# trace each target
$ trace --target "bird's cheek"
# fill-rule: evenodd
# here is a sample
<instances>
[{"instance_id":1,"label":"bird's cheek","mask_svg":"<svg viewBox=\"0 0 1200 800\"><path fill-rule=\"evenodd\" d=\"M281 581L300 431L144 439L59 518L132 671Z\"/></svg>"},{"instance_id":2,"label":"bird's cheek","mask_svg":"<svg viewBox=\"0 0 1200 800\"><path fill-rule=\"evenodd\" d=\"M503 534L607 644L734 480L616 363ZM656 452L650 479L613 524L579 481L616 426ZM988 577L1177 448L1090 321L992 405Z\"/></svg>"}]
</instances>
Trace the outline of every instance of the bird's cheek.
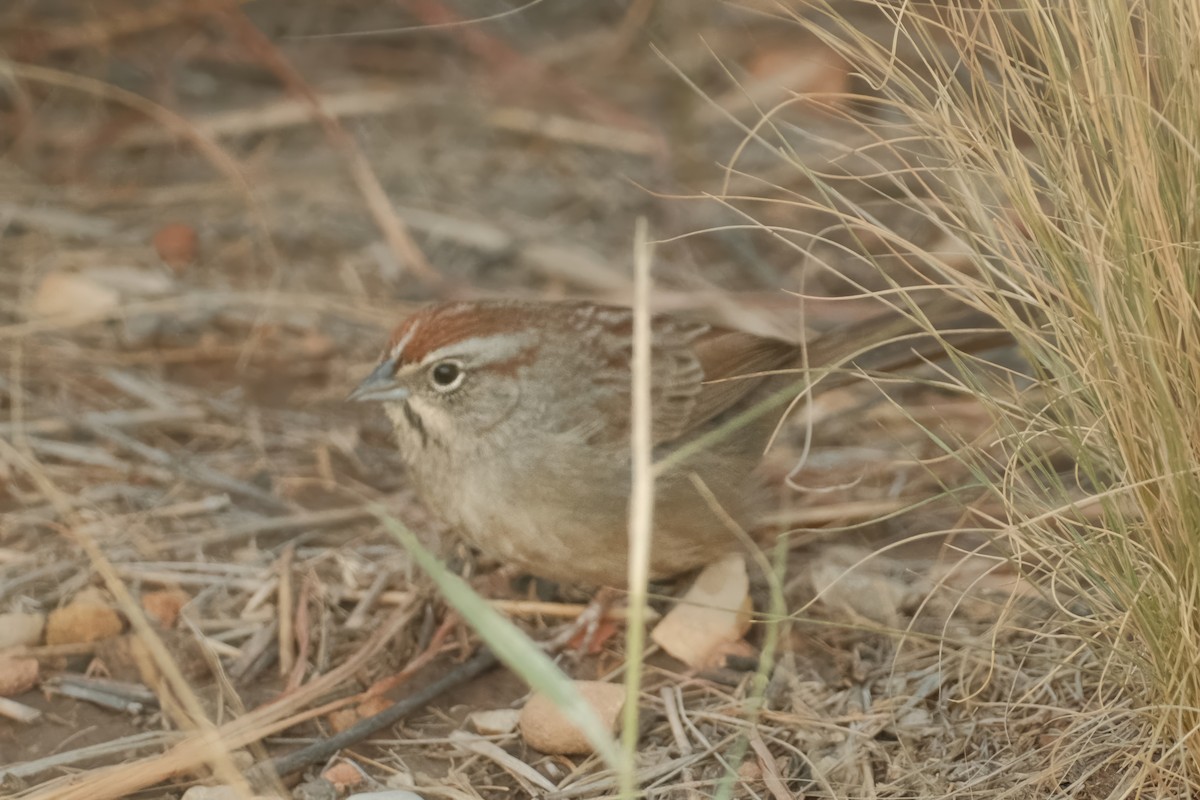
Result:
<instances>
[{"instance_id":1,"label":"bird's cheek","mask_svg":"<svg viewBox=\"0 0 1200 800\"><path fill-rule=\"evenodd\" d=\"M517 381L497 381L485 386L476 386L470 404L474 410L473 423L479 433L485 433L494 429L516 414L521 405L521 387Z\"/></svg>"}]
</instances>

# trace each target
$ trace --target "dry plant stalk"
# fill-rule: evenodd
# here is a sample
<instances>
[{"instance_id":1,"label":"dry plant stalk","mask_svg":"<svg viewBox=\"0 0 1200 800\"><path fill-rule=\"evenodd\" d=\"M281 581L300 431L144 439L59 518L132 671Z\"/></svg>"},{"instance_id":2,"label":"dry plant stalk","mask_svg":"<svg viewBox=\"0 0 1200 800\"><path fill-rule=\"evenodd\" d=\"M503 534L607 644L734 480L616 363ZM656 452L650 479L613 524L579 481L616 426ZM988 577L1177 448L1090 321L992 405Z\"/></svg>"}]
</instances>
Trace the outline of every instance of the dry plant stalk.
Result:
<instances>
[{"instance_id":1,"label":"dry plant stalk","mask_svg":"<svg viewBox=\"0 0 1200 800\"><path fill-rule=\"evenodd\" d=\"M1062 712L1071 721L1064 738L1091 736L1087 770L1110 768L1123 775L1120 797L1200 786L1200 480L1200 253L1193 244L1200 240L1200 77L1187 57L1200 39L1200 6L1186 0L1150 0L1140 3L1045 3L1023 0L997 7L955 1L918 7L863 3L895 25L895 37L876 41L847 22L845 4L817 4L802 21L856 64L884 96L883 105L910 120L906 141L880 142L912 167L893 182L912 205L975 254L967 271L911 246L904 254L933 281L946 283L998 317L1016 335L1039 380L1025 390L1015 375L1004 397L993 386L970 386L997 420L996 442L972 462L1005 509L994 518L1016 561L1072 619L1066 648L1095 648L1094 694ZM1055 786L1085 755L1065 760L1048 746L1044 771L1028 780ZM847 223L866 234L887 236L862 209L850 208ZM1097 713L1124 731L1104 740L1095 732ZM1089 516L1071 499L1083 490L1101 513ZM1134 742L1128 740L1128 699L1137 707ZM840 200L834 179L813 176ZM906 65L899 52L921 54Z\"/></svg>"}]
</instances>

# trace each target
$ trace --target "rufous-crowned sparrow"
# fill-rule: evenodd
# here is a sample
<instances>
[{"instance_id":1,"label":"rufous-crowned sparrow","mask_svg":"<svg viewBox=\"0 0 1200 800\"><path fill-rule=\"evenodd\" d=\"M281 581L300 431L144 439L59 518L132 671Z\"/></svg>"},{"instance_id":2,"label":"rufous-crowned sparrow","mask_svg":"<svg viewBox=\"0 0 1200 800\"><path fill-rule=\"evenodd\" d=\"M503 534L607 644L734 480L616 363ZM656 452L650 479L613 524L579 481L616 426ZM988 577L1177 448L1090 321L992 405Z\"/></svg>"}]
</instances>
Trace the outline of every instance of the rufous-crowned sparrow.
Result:
<instances>
[{"instance_id":1,"label":"rufous-crowned sparrow","mask_svg":"<svg viewBox=\"0 0 1200 800\"><path fill-rule=\"evenodd\" d=\"M627 567L627 506L631 482L630 452L632 312L586 302L488 301L435 304L414 314L396 328L378 366L351 395L351 400L380 401L394 424L401 452L427 506L483 552L528 572L560 582L623 586ZM961 306L945 325L934 320L945 336L931 337L906 315L891 314L820 335L802 350L797 344L659 315L652 322L653 437L658 458L668 454L781 389L804 378L797 365L824 367L848 364L871 370L895 369L944 353L945 338L977 348L995 339L981 326L995 325ZM696 487L695 475L738 524L752 523L765 504L756 468L779 413L766 413L659 475L656 482L651 571L653 579L671 577L716 560L736 546L736 538Z\"/></svg>"}]
</instances>

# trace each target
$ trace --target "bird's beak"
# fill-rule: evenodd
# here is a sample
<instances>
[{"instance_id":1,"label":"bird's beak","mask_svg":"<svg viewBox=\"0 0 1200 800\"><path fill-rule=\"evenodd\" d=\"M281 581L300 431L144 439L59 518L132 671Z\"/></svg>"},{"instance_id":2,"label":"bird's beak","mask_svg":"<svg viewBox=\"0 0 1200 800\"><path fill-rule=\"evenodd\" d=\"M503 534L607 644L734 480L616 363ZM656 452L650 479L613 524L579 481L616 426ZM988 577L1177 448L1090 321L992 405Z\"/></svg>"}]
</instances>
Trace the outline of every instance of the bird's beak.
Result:
<instances>
[{"instance_id":1,"label":"bird's beak","mask_svg":"<svg viewBox=\"0 0 1200 800\"><path fill-rule=\"evenodd\" d=\"M410 394L408 390L397 383L394 376L396 364L395 358L389 358L378 365L348 396L346 400L365 402L398 401L406 399Z\"/></svg>"}]
</instances>

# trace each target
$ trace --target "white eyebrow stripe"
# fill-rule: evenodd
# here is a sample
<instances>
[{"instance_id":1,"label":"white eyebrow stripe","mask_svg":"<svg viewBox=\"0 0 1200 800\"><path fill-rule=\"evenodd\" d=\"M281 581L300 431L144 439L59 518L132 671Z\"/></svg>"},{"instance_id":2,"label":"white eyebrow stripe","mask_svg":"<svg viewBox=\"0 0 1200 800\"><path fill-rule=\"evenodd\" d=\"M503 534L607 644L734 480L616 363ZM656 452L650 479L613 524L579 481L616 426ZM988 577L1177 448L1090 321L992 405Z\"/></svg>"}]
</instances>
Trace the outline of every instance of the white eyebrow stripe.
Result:
<instances>
[{"instance_id":1,"label":"white eyebrow stripe","mask_svg":"<svg viewBox=\"0 0 1200 800\"><path fill-rule=\"evenodd\" d=\"M532 335L528 333L506 332L485 336L473 337L458 341L429 352L420 363L423 365L449 357L469 358L474 361L490 363L506 360L515 356L525 349L532 339Z\"/></svg>"},{"instance_id":2,"label":"white eyebrow stripe","mask_svg":"<svg viewBox=\"0 0 1200 800\"><path fill-rule=\"evenodd\" d=\"M394 359L399 361L404 349L412 338L422 321L417 318L412 324L401 339L391 348L390 356Z\"/></svg>"}]
</instances>

